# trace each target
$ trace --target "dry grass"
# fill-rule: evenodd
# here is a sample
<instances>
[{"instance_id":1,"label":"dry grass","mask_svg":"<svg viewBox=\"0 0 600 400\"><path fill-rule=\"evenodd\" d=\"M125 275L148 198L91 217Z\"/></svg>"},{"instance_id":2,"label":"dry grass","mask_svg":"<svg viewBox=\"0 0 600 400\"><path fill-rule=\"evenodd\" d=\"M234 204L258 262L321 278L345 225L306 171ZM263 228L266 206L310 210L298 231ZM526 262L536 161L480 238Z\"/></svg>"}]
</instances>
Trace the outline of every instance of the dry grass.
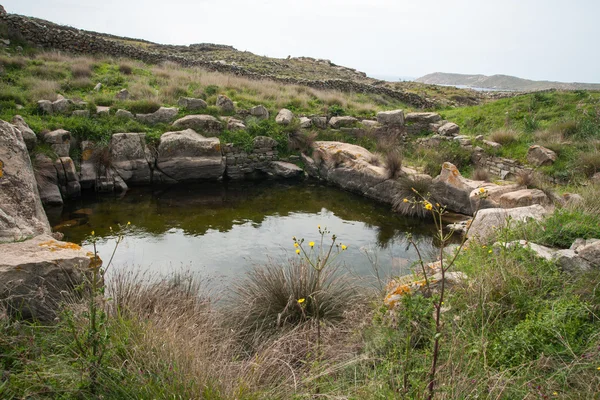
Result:
<instances>
[{"instance_id":1,"label":"dry grass","mask_svg":"<svg viewBox=\"0 0 600 400\"><path fill-rule=\"evenodd\" d=\"M533 171L521 170L516 173L516 181L519 185L527 187L534 185L537 181L535 174Z\"/></svg>"},{"instance_id":2,"label":"dry grass","mask_svg":"<svg viewBox=\"0 0 600 400\"><path fill-rule=\"evenodd\" d=\"M406 216L417 217L424 218L432 214L427 210L419 202L423 201L423 197L430 202L435 204L436 200L431 194L431 188L432 182L431 178L420 176L407 176L399 179L400 189L394 199L392 206L394 211Z\"/></svg>"},{"instance_id":3,"label":"dry grass","mask_svg":"<svg viewBox=\"0 0 600 400\"><path fill-rule=\"evenodd\" d=\"M580 154L576 162L577 168L585 174L588 178L593 176L595 173L600 172L600 149L596 148L592 151L586 152Z\"/></svg>"},{"instance_id":4,"label":"dry grass","mask_svg":"<svg viewBox=\"0 0 600 400\"><path fill-rule=\"evenodd\" d=\"M71 72L74 78L90 78L93 72L93 68L92 63L88 60L79 60L71 65Z\"/></svg>"},{"instance_id":5,"label":"dry grass","mask_svg":"<svg viewBox=\"0 0 600 400\"><path fill-rule=\"evenodd\" d=\"M42 99L47 100L54 101L57 97L57 93L60 89L60 83L54 80L42 79L32 77L28 77L23 79L23 83L27 90L27 94L29 98L29 101L35 102Z\"/></svg>"},{"instance_id":6,"label":"dry grass","mask_svg":"<svg viewBox=\"0 0 600 400\"><path fill-rule=\"evenodd\" d=\"M27 59L21 56L14 57L6 56L0 56L0 65L4 68L10 69L14 69L25 68L27 64Z\"/></svg>"},{"instance_id":7,"label":"dry grass","mask_svg":"<svg viewBox=\"0 0 600 400\"><path fill-rule=\"evenodd\" d=\"M506 145L517 141L519 137L519 133L515 130L509 129L502 129L491 132L489 136L489 140L499 143L502 145Z\"/></svg>"},{"instance_id":8,"label":"dry grass","mask_svg":"<svg viewBox=\"0 0 600 400\"><path fill-rule=\"evenodd\" d=\"M402 166L403 156L399 149L392 149L394 150L387 151L384 155L383 160L387 173L387 177L390 179L395 179L399 177L402 170Z\"/></svg>"},{"instance_id":9,"label":"dry grass","mask_svg":"<svg viewBox=\"0 0 600 400\"><path fill-rule=\"evenodd\" d=\"M299 130L296 130L289 133L288 140L288 148L292 150L296 150L300 151L304 153L309 153L313 146L317 136L317 132L307 132Z\"/></svg>"},{"instance_id":10,"label":"dry grass","mask_svg":"<svg viewBox=\"0 0 600 400\"><path fill-rule=\"evenodd\" d=\"M488 182L490 181L490 177L489 172L485 169L482 168L478 168L473 171L472 179L479 181L483 181Z\"/></svg>"}]
</instances>

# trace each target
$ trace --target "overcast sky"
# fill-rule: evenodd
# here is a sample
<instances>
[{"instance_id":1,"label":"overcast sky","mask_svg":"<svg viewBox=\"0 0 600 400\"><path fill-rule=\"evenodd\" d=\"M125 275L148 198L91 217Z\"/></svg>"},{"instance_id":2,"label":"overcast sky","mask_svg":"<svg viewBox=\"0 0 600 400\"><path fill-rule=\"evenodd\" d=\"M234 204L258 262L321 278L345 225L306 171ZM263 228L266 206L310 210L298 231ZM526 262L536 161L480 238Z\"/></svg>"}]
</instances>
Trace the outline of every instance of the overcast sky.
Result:
<instances>
[{"instance_id":1,"label":"overcast sky","mask_svg":"<svg viewBox=\"0 0 600 400\"><path fill-rule=\"evenodd\" d=\"M305 0L8 0L0 0L7 12L33 16L83 29L143 39L166 44L215 43L231 45L238 49L272 57L305 56L330 59L334 63L358 69L372 76L401 77L417 77L433 72L508 74L530 79L600 83L600 0Z\"/></svg>"}]
</instances>

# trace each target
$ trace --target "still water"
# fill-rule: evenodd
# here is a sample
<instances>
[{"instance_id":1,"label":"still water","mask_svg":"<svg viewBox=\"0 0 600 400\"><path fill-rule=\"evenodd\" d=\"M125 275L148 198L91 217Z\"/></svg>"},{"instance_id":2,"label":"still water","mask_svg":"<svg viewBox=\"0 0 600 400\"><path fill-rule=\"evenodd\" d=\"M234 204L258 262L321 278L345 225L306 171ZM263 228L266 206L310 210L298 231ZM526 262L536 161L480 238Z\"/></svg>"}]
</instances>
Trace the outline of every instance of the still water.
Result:
<instances>
[{"instance_id":1,"label":"still water","mask_svg":"<svg viewBox=\"0 0 600 400\"><path fill-rule=\"evenodd\" d=\"M292 236L318 242L318 226L325 227L349 248L338 259L349 272L365 276L374 275L370 260L377 259L380 274L407 272L411 262L416 260L415 250L407 247L406 232L411 232L425 254L431 253L435 246L433 238L434 227L422 220L404 218L392 213L389 206L377 203L353 194L312 181L293 183L271 182L218 183L130 189L124 197L101 195L90 195L69 203L61 210L48 210L51 223L55 229L65 234L65 240L81 244L85 249L93 250L90 235L94 230L98 253L107 265L115 246L117 226L131 223L112 261L112 269L134 269L162 273L185 270L225 280L240 276L252 265L270 261L280 262L295 256Z\"/></svg>"}]
</instances>

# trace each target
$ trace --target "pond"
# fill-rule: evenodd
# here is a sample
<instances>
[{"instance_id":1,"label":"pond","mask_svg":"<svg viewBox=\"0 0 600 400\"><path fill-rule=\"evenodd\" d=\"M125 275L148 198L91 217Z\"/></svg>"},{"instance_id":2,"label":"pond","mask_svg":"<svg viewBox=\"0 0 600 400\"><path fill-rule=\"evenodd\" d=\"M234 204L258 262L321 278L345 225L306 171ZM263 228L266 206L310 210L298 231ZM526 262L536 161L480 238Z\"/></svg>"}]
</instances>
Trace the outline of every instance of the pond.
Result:
<instances>
[{"instance_id":1,"label":"pond","mask_svg":"<svg viewBox=\"0 0 600 400\"><path fill-rule=\"evenodd\" d=\"M162 273L185 270L228 281L243 274L252 264L263 264L271 260L279 262L295 256L292 237L304 238L308 241L319 241L318 226L327 227L348 249L338 259L349 272L364 276L373 276L373 260L377 260L380 275L397 274L408 271L409 264L416 260L416 254L406 241L406 232L411 232L425 254L431 254L435 248L433 225L422 220L405 218L391 212L390 207L341 190L312 181L285 183L273 181L257 182L245 181L156 187L132 188L122 197L107 195L91 194L67 203L62 210L48 210L49 219L55 230L65 233L65 240L80 244L86 249L93 250L90 239L91 231L95 233L97 249L106 266L114 248L119 224L130 224L111 264L117 269L134 269Z\"/></svg>"}]
</instances>

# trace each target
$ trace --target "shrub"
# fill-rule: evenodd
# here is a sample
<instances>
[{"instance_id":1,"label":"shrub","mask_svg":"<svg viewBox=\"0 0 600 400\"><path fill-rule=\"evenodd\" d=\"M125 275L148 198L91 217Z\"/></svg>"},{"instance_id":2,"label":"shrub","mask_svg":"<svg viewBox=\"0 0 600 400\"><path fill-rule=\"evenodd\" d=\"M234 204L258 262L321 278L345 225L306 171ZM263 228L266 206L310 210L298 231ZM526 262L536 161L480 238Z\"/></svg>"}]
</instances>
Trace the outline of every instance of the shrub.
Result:
<instances>
[{"instance_id":1,"label":"shrub","mask_svg":"<svg viewBox=\"0 0 600 400\"><path fill-rule=\"evenodd\" d=\"M60 86L58 82L51 80L41 79L31 77L23 79L23 83L27 90L27 95L30 101L35 102L42 99L54 101L57 97L57 93L60 89Z\"/></svg>"},{"instance_id":2,"label":"shrub","mask_svg":"<svg viewBox=\"0 0 600 400\"><path fill-rule=\"evenodd\" d=\"M539 129L540 125L538 120L536 119L535 115L530 114L530 115L525 116L523 122L524 126L524 130L529 133L533 132Z\"/></svg>"},{"instance_id":3,"label":"shrub","mask_svg":"<svg viewBox=\"0 0 600 400\"><path fill-rule=\"evenodd\" d=\"M61 65L48 63L43 65L32 65L28 67L31 76L42 79L55 80L61 80L67 78L67 72L66 68Z\"/></svg>"},{"instance_id":4,"label":"shrub","mask_svg":"<svg viewBox=\"0 0 600 400\"><path fill-rule=\"evenodd\" d=\"M346 115L346 110L339 104L333 104L328 107L328 114L333 117L334 116L342 116Z\"/></svg>"},{"instance_id":5,"label":"shrub","mask_svg":"<svg viewBox=\"0 0 600 400\"><path fill-rule=\"evenodd\" d=\"M577 169L579 170L588 177L592 177L595 173L600 172L600 152L596 150L579 154L576 163Z\"/></svg>"},{"instance_id":6,"label":"shrub","mask_svg":"<svg viewBox=\"0 0 600 400\"><path fill-rule=\"evenodd\" d=\"M398 148L393 150L389 151L384 154L384 163L387 173L387 177L390 179L396 179L400 174L402 170L402 165L403 157L401 152Z\"/></svg>"},{"instance_id":7,"label":"shrub","mask_svg":"<svg viewBox=\"0 0 600 400\"><path fill-rule=\"evenodd\" d=\"M282 329L295 326L314 316L317 311L315 304L319 305L319 315L322 322L329 323L339 321L348 307L354 295L349 280L339 273L334 265L324 269L321 274L321 290L314 294L314 289L317 285L317 273L305 260L289 260L285 265L270 263L263 267L257 266L247 273L247 277L234 286L234 297L231 309L232 320L243 337L250 341L260 340ZM303 306L298 303L299 299L304 299Z\"/></svg>"},{"instance_id":8,"label":"shrub","mask_svg":"<svg viewBox=\"0 0 600 400\"><path fill-rule=\"evenodd\" d=\"M309 154L312 148L317 136L317 132L307 132L299 130L296 130L289 133L288 138L288 146L290 150L294 150Z\"/></svg>"},{"instance_id":9,"label":"shrub","mask_svg":"<svg viewBox=\"0 0 600 400\"><path fill-rule=\"evenodd\" d=\"M204 88L204 92L207 96L211 96L217 94L219 91L219 86L215 85L209 85Z\"/></svg>"},{"instance_id":10,"label":"shrub","mask_svg":"<svg viewBox=\"0 0 600 400\"><path fill-rule=\"evenodd\" d=\"M472 179L480 181L490 182L490 177L489 173L486 169L480 168L478 168L473 171Z\"/></svg>"},{"instance_id":11,"label":"shrub","mask_svg":"<svg viewBox=\"0 0 600 400\"><path fill-rule=\"evenodd\" d=\"M93 72L90 64L88 63L82 62L78 62L71 65L71 71L73 78L89 78L92 76L92 72Z\"/></svg>"},{"instance_id":12,"label":"shrub","mask_svg":"<svg viewBox=\"0 0 600 400\"><path fill-rule=\"evenodd\" d=\"M501 129L495 131L491 133L489 137L492 141L505 145L515 142L518 140L519 135L517 131L510 129Z\"/></svg>"},{"instance_id":13,"label":"shrub","mask_svg":"<svg viewBox=\"0 0 600 400\"><path fill-rule=\"evenodd\" d=\"M133 73L134 67L132 64L124 62L121 62L119 65L119 72L126 75L130 75Z\"/></svg>"},{"instance_id":14,"label":"shrub","mask_svg":"<svg viewBox=\"0 0 600 400\"><path fill-rule=\"evenodd\" d=\"M409 176L411 175L398 179L399 187L396 195L393 200L392 207L394 211L406 216L424 218L431 215L431 212L419 205L415 204L423 200L421 196L425 197L430 202L434 203L438 200L432 196L431 191L432 183L431 178L419 176Z\"/></svg>"},{"instance_id":15,"label":"shrub","mask_svg":"<svg viewBox=\"0 0 600 400\"><path fill-rule=\"evenodd\" d=\"M158 110L162 106L159 102L151 100L137 100L135 101L130 101L125 104L125 108L131 112L135 114L139 113L144 114L152 113Z\"/></svg>"},{"instance_id":16,"label":"shrub","mask_svg":"<svg viewBox=\"0 0 600 400\"><path fill-rule=\"evenodd\" d=\"M533 171L523 170L519 170L516 174L516 182L520 185L528 187L534 184L535 180L536 182L535 176Z\"/></svg>"},{"instance_id":17,"label":"shrub","mask_svg":"<svg viewBox=\"0 0 600 400\"><path fill-rule=\"evenodd\" d=\"M461 146L455 141L443 142L435 148L426 148L417 150L417 155L421 160L425 173L432 176L438 175L444 162L449 162L455 165L459 170L463 171L471 165L471 151Z\"/></svg>"},{"instance_id":18,"label":"shrub","mask_svg":"<svg viewBox=\"0 0 600 400\"><path fill-rule=\"evenodd\" d=\"M26 67L27 63L26 59L22 57L21 57L0 56L0 64L4 69L9 70L16 70L21 69Z\"/></svg>"}]
</instances>

